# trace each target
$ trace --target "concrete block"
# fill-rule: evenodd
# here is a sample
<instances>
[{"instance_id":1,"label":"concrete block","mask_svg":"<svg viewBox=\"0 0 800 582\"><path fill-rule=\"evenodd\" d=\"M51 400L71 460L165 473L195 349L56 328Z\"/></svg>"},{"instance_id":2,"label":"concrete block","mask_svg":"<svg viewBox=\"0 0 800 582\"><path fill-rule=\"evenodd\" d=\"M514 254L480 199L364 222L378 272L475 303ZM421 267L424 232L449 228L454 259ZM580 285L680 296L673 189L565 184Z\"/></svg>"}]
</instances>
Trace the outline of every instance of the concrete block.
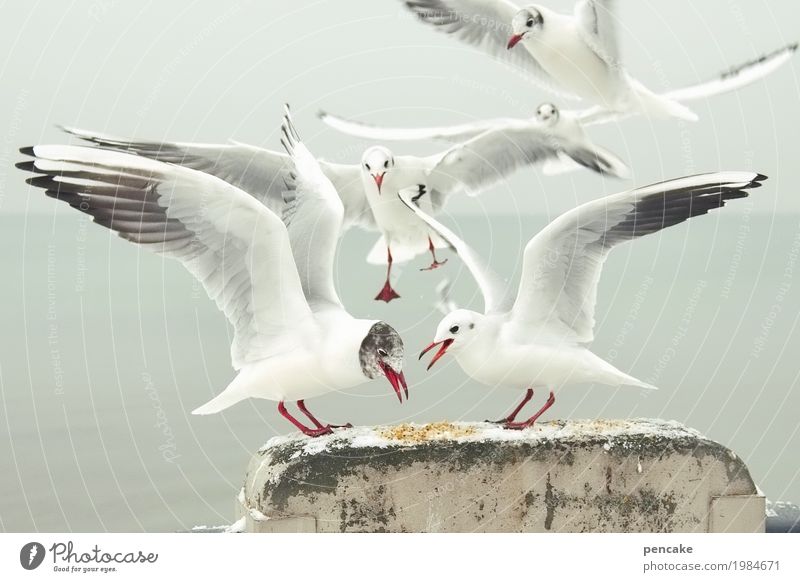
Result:
<instances>
[{"instance_id":1,"label":"concrete block","mask_svg":"<svg viewBox=\"0 0 800 582\"><path fill-rule=\"evenodd\" d=\"M731 451L674 421L640 420L555 421L542 423L524 431L508 431L487 423L443 423L353 428L313 440L300 435L273 438L251 458L237 513L246 519L246 531L392 532L662 532L764 531L764 499L758 492L745 464Z\"/></svg>"}]
</instances>

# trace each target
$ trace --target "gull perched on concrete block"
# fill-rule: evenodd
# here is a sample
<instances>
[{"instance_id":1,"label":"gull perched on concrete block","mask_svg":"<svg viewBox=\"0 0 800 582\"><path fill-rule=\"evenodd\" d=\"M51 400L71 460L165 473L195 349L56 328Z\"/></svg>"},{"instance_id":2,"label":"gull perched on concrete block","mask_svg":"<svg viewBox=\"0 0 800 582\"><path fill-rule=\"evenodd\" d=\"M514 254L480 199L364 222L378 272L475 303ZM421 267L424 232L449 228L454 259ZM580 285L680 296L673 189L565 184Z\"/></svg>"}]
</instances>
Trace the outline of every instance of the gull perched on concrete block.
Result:
<instances>
[{"instance_id":1,"label":"gull perched on concrete block","mask_svg":"<svg viewBox=\"0 0 800 582\"><path fill-rule=\"evenodd\" d=\"M278 412L306 435L317 436L330 433L335 426L322 423L305 407L305 399L352 387L379 377L387 377L400 401L408 393L403 371L404 345L398 332L385 322L354 318L344 310L335 289L332 270L344 209L334 187L296 135L287 112L283 125L284 139L292 164L284 223L272 210L234 185L203 172L134 155L88 147L39 145L21 150L35 158L17 166L42 175L28 179L28 183L45 189L47 195L91 216L94 222L153 252L177 259L199 280L235 330L230 359L238 374L224 391L192 413L204 415L219 412L249 397L278 401ZM286 410L285 401L293 401L314 426L307 426Z\"/></svg>"},{"instance_id":2,"label":"gull perched on concrete block","mask_svg":"<svg viewBox=\"0 0 800 582\"><path fill-rule=\"evenodd\" d=\"M528 242L524 251L521 279L517 289L511 289L484 262L478 254L451 231L417 207L405 193L401 195L404 203L451 245L476 279L484 298L484 314L461 308L446 315L438 325L433 342L421 352L420 357L438 347L427 369L449 352L471 378L489 386L508 385L526 390L522 402L501 423L508 429L523 429L531 426L555 402L555 390L571 383L592 382L614 386L627 385L643 388L655 388L619 370L590 351L588 347L594 336L594 311L602 266L610 250L617 245L653 233L724 206L727 201L748 196L747 190L760 186L765 176L750 172L719 172L672 180L601 198L582 205L558 217ZM516 422L516 416L529 401L537 388L549 389L549 397L540 410L524 422Z\"/></svg>"}]
</instances>

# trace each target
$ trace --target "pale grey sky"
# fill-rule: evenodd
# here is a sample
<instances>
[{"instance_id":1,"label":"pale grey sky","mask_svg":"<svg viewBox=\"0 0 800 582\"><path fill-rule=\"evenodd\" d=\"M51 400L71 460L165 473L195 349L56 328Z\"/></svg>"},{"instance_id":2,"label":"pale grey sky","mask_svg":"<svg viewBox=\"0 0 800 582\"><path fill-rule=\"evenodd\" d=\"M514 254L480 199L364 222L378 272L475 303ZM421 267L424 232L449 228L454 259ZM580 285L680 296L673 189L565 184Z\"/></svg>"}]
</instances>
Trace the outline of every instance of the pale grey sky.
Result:
<instances>
[{"instance_id":1,"label":"pale grey sky","mask_svg":"<svg viewBox=\"0 0 800 582\"><path fill-rule=\"evenodd\" d=\"M12 167L18 146L65 140L53 124L69 124L136 137L181 140L222 141L233 138L278 149L277 131L283 101L292 102L300 130L318 156L356 162L364 144L325 128L314 115L319 108L379 123L406 124L446 123L486 117L530 115L541 101L554 99L482 54L415 22L396 0L361 2L236 1L229 3L206 1L174 3L98 0L91 2L10 3L5 6L0 24L0 88L0 212L53 212L56 205L37 192L29 200L21 173ZM634 182L606 181L584 171L565 178L545 178L534 170L522 171L478 200L454 200L450 209L456 212L558 212L601 194L679 174L719 169L757 169L772 178L753 210L759 212L800 210L797 131L800 126L798 59L770 78L742 91L693 104L702 121L695 124L637 119L592 130L593 137L631 163ZM656 90L688 84L800 38L795 0L622 1L618 5L624 22L623 55L630 72ZM432 151L436 144L394 144L397 153ZM572 1L549 1L545 4L570 10Z\"/></svg>"}]
</instances>

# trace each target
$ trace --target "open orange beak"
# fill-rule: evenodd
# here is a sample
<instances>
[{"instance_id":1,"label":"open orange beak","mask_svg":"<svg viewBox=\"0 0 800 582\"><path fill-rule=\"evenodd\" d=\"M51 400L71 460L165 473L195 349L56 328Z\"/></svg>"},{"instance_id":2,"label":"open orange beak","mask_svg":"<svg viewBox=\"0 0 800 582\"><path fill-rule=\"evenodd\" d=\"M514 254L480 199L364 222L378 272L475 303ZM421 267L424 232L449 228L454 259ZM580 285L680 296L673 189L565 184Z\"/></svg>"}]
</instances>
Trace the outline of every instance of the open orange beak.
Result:
<instances>
[{"instance_id":1,"label":"open orange beak","mask_svg":"<svg viewBox=\"0 0 800 582\"><path fill-rule=\"evenodd\" d=\"M384 374L389 381L398 398L401 403L403 402L401 387L406 396L406 400L408 400L409 394L407 384L403 372L397 372L386 363L379 361L379 365Z\"/></svg>"},{"instance_id":2,"label":"open orange beak","mask_svg":"<svg viewBox=\"0 0 800 582\"><path fill-rule=\"evenodd\" d=\"M432 343L424 349L422 351L419 356L420 360L424 355L435 347L440 345L439 349L432 359L427 367L427 371L444 355L449 347L454 341L451 337L440 342L434 342Z\"/></svg>"},{"instance_id":3,"label":"open orange beak","mask_svg":"<svg viewBox=\"0 0 800 582\"><path fill-rule=\"evenodd\" d=\"M380 174L375 174L372 176L377 186L380 195L381 191L381 188L382 184L385 174L385 172Z\"/></svg>"},{"instance_id":4,"label":"open orange beak","mask_svg":"<svg viewBox=\"0 0 800 582\"><path fill-rule=\"evenodd\" d=\"M507 50L511 49L522 40L523 36L523 34L515 34L510 37L510 38L507 45Z\"/></svg>"}]
</instances>

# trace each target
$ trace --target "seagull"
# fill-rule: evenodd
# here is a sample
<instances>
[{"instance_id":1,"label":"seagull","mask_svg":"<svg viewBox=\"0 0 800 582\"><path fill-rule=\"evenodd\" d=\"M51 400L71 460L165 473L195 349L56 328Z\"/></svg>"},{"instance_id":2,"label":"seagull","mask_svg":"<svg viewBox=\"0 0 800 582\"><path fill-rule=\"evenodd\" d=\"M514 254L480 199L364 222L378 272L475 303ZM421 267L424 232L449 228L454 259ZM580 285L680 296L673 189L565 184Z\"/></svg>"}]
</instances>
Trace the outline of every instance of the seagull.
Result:
<instances>
[{"instance_id":1,"label":"seagull","mask_svg":"<svg viewBox=\"0 0 800 582\"><path fill-rule=\"evenodd\" d=\"M579 110L560 110L554 103L542 103L531 118L494 118L447 126L407 128L379 126L359 122L322 111L318 114L323 122L337 130L356 137L382 141L427 140L440 140L450 142L463 141L489 131L520 136L529 133L534 136L540 135L542 131L557 136L566 143L581 144L587 152L594 149L585 131L588 126L609 123L637 113L632 110L623 115L596 107ZM725 71L710 80L664 93L665 98L680 102L687 102L706 98L737 90L765 77L786 63L798 49L798 43L791 43L779 49ZM562 174L582 167L563 148L556 157L546 160L541 168L544 175ZM628 177L628 168L614 157L597 153L597 160L606 160L611 173L619 177Z\"/></svg>"},{"instance_id":2,"label":"seagull","mask_svg":"<svg viewBox=\"0 0 800 582\"><path fill-rule=\"evenodd\" d=\"M449 313L439 323L432 343L421 352L420 358L438 346L428 369L447 353L451 353L464 371L475 380L490 386L509 385L526 390L522 402L506 417L497 422L509 429L529 428L555 402L555 389L574 383L591 382L615 386L626 385L649 389L654 387L619 370L590 351L588 347L594 336L594 307L603 263L613 246L653 233L724 206L727 201L748 196L747 190L758 187L766 177L752 172L718 172L676 179L601 198L582 205L558 217L528 242L524 250L522 274L518 289L513 290L494 273L478 254L448 229L416 206L406 193L400 193L402 201L453 247L476 280L484 298L484 314L462 308ZM525 421L515 421L517 416L539 388L549 388L549 397L541 409Z\"/></svg>"},{"instance_id":3,"label":"seagull","mask_svg":"<svg viewBox=\"0 0 800 582\"><path fill-rule=\"evenodd\" d=\"M464 42L479 47L521 69L536 82L555 93L587 101L606 110L623 113L632 111L693 121L698 118L690 109L667 96L656 94L628 74L621 65L616 27L619 19L615 13L613 0L581 0L576 3L572 14L562 14L538 5L520 6L509 0L404 0L405 6L418 16L419 20Z\"/></svg>"},{"instance_id":4,"label":"seagull","mask_svg":"<svg viewBox=\"0 0 800 582\"><path fill-rule=\"evenodd\" d=\"M623 179L630 177L630 171L627 165L613 153L595 144L589 139L576 112L562 111L553 103L544 103L537 108L534 116L528 119L506 118L484 120L446 127L412 128L379 127L354 121L321 111L318 115L322 121L331 127L346 134L369 139L392 140L408 140L435 139L455 142L471 140L476 143L487 145L490 139L497 142L497 146L512 154L516 151L525 155L526 150L544 143L550 144L552 151L543 161L543 173L548 174L559 173L550 168L563 167L573 169L588 168L600 173Z\"/></svg>"},{"instance_id":5,"label":"seagull","mask_svg":"<svg viewBox=\"0 0 800 582\"><path fill-rule=\"evenodd\" d=\"M372 146L365 150L359 164L336 164L319 160L320 169L332 182L344 205L344 228L356 225L381 232L381 236L367 255L367 263L386 266L386 278L374 300L388 302L400 297L391 284L392 265L409 261L421 254L431 253L431 264L422 270L435 270L447 261L437 258L436 251L447 245L399 201L396 195L402 189L417 188L417 202L429 213L439 213L452 193L459 192L475 195L524 166L567 157L576 164L602 174L623 177L628 175L627 166L613 154L582 139L575 139L548 131L547 124L532 129L523 121L518 127L482 132L430 156L396 155L384 146ZM239 143L223 144L174 143L153 141L137 141L66 127L65 131L101 147L180 165L214 175L251 194L277 213L283 203L281 195L288 162L285 154Z\"/></svg>"},{"instance_id":6,"label":"seagull","mask_svg":"<svg viewBox=\"0 0 800 582\"><path fill-rule=\"evenodd\" d=\"M292 161L284 220L244 191L214 176L199 171L138 156L89 147L38 145L20 150L35 159L17 164L21 168L41 175L27 179L30 184L45 189L45 193L92 217L94 222L151 251L180 261L201 283L235 330L230 359L238 374L222 393L192 412L201 415L217 413L248 397L277 401L280 414L306 435L313 437L331 433L338 426L322 423L306 408L305 399L358 385L385 375L401 403L408 390L403 371L404 346L399 333L384 321L356 319L345 311L335 290L332 270L344 209L334 187L296 134L287 111L283 124L283 139ZM314 426L308 426L288 412L285 402L292 400Z\"/></svg>"}]
</instances>

